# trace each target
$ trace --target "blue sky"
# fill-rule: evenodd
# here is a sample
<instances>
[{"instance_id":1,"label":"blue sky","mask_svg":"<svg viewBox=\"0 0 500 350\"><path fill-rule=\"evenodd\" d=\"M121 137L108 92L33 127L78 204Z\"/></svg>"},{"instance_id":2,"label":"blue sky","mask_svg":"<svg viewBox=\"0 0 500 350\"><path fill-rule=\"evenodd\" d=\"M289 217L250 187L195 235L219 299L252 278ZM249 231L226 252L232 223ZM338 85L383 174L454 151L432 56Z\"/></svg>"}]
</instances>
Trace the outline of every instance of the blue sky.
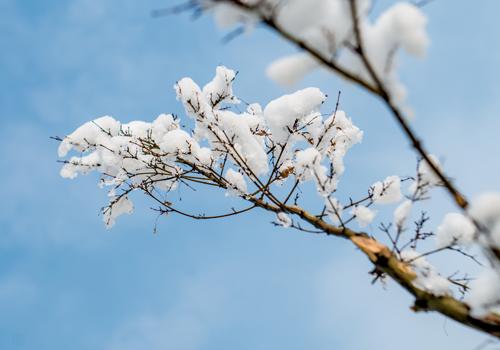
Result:
<instances>
[{"instance_id":1,"label":"blue sky","mask_svg":"<svg viewBox=\"0 0 500 350\"><path fill-rule=\"evenodd\" d=\"M197 222L174 216L157 220L148 203L137 198L136 214L121 218L112 230L105 230L97 211L106 202L106 194L97 188L95 175L70 181L60 178L56 155L57 144L49 136L64 135L88 120L108 113L121 120L152 119L162 112L183 113L171 87L180 77L189 76L202 83L210 79L218 63L241 71L235 87L239 97L264 104L286 91L265 78L264 69L271 60L294 50L270 32L259 29L223 46L221 33L207 16L192 22L188 15L151 19L149 11L175 3L171 1L100 0L36 1L0 0L0 112L3 134L0 152L0 341L0 349L280 349L401 349L444 348L471 349L485 340L483 336L434 314L413 314L409 309L412 300L394 284L371 286L368 261L344 241L277 229L270 224L274 217L260 211L222 221ZM500 60L498 1L484 0L480 2L439 0L426 7L432 43L426 60L402 59L401 74L410 91L410 101L416 113L414 126L468 194L500 189L498 154L500 122L500 89L498 83ZM370 184L390 174L411 175L416 159L384 108L374 98L325 72L315 72L297 87L318 86L332 97L342 89L342 106L365 132L365 140L350 153L342 185L344 193L363 193ZM183 202L218 212L234 204L222 195L202 190L196 193L182 192ZM432 206L434 225L445 211L452 208L445 196L438 192ZM452 257L440 261L444 269L456 270L462 262ZM380 8L392 1L378 1ZM157 222L158 234L152 233Z\"/></svg>"}]
</instances>

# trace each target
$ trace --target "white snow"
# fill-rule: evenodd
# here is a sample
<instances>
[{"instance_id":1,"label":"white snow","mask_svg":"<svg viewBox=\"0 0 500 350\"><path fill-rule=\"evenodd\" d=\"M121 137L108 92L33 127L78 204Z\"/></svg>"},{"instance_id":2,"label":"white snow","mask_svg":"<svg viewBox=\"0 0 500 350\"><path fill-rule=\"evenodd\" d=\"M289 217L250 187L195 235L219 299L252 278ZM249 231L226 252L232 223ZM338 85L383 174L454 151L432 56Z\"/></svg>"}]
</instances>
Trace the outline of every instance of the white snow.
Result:
<instances>
[{"instance_id":1,"label":"white snow","mask_svg":"<svg viewBox=\"0 0 500 350\"><path fill-rule=\"evenodd\" d=\"M427 261L425 257L421 256L421 254L414 250L408 249L401 252L401 258L409 264L417 275L416 279L413 281L414 285L431 293L437 296L451 295L450 289L451 282L439 274L434 266Z\"/></svg>"},{"instance_id":2,"label":"white snow","mask_svg":"<svg viewBox=\"0 0 500 350\"><path fill-rule=\"evenodd\" d=\"M266 72L267 76L273 80L284 86L291 86L296 84L308 73L317 68L319 64L316 59L315 59L306 53L298 53L275 60L267 67Z\"/></svg>"},{"instance_id":3,"label":"white snow","mask_svg":"<svg viewBox=\"0 0 500 350\"><path fill-rule=\"evenodd\" d=\"M498 221L500 221L500 193L487 192L489 193L484 193L474 198L471 203L470 207L468 211L471 216L476 220L482 224L486 226L492 226Z\"/></svg>"},{"instance_id":4,"label":"white snow","mask_svg":"<svg viewBox=\"0 0 500 350\"><path fill-rule=\"evenodd\" d=\"M411 200L404 200L394 211L393 216L393 220L394 224L400 232L401 231L405 228L405 226L406 222L411 213L412 205L413 204Z\"/></svg>"},{"instance_id":5,"label":"white snow","mask_svg":"<svg viewBox=\"0 0 500 350\"><path fill-rule=\"evenodd\" d=\"M304 43L327 61L331 61L345 70L359 76L369 83L374 83L359 56L350 48L356 44L349 1L315 0L289 0L284 7L276 0L270 0L260 4L252 2L264 16L271 15L269 9L276 4L276 11L272 13L278 26L285 32L296 40ZM407 2L398 2L382 11L378 17L371 16L369 12L373 2L369 0L357 0L359 27L362 32L364 51L378 76L383 81L390 93L393 101L409 112L409 108L405 106L406 91L397 74L399 52L404 51L413 56L420 58L425 56L429 42L426 30L427 19L420 8ZM322 66L318 60L308 53L297 53L280 58L271 63L267 69L267 75L280 84L288 86L295 84L311 71ZM242 10L230 5L209 1L213 8L215 21L224 27L242 24L247 28L251 28L257 20L255 13Z\"/></svg>"},{"instance_id":6,"label":"white snow","mask_svg":"<svg viewBox=\"0 0 500 350\"><path fill-rule=\"evenodd\" d=\"M228 194L240 196L247 194L247 180L267 177L270 171L269 165L278 160L277 168L281 177L277 182L282 183L293 175L302 182L313 181L320 195L327 200L328 212L333 221L338 220L334 207L340 216L342 209L338 201L331 196L337 189L339 179L344 171L343 159L351 147L362 140L362 132L343 111L338 110L323 119L319 109L327 97L318 88L306 88L270 101L263 111L259 104L249 104L244 112L240 112L240 108L227 108L241 102L234 94L233 85L236 72L221 65L216 70L214 78L201 89L190 77L182 78L175 85L176 97L183 105L186 113L194 122L194 130L181 126L179 120L171 114L161 114L152 122L136 120L123 124L108 115L84 124L62 140L58 152L64 158L72 149L80 153L66 160L61 170L61 176L73 179L79 174L86 174L96 171L102 175L100 185L111 187L109 194L113 198L118 189L174 191L178 188L186 168L191 166L206 172L220 173L222 163L226 164L224 177L229 183ZM358 208L360 224L370 221L368 209ZM113 223L116 216L108 213L120 212L119 205L114 204L117 208L108 211L107 221ZM204 179L202 174L201 182L214 180ZM128 204L124 198L120 204Z\"/></svg>"},{"instance_id":7,"label":"white snow","mask_svg":"<svg viewBox=\"0 0 500 350\"><path fill-rule=\"evenodd\" d=\"M112 205L106 209L103 213L103 219L107 228L111 228L115 223L118 216L125 214L131 214L134 209L132 202L128 198L127 196L123 196L118 199L112 197L111 199Z\"/></svg>"},{"instance_id":8,"label":"white snow","mask_svg":"<svg viewBox=\"0 0 500 350\"><path fill-rule=\"evenodd\" d=\"M472 282L470 292L467 297L466 301L472 309L471 312L473 316L478 317L486 316L490 312L494 312L500 315L500 277L499 272L489 268L486 268L479 276L477 279Z\"/></svg>"},{"instance_id":9,"label":"white snow","mask_svg":"<svg viewBox=\"0 0 500 350\"><path fill-rule=\"evenodd\" d=\"M322 157L316 148L310 146L309 148L302 150L296 152L295 157L295 172L298 179L305 181L315 179L315 174L323 174L324 170L320 164Z\"/></svg>"},{"instance_id":10,"label":"white snow","mask_svg":"<svg viewBox=\"0 0 500 350\"><path fill-rule=\"evenodd\" d=\"M271 131L273 139L276 143L282 144L286 142L290 134L290 130L294 130L294 124L298 123L309 114L318 110L327 97L317 88L307 88L288 95L285 95L268 103L264 110L264 116Z\"/></svg>"},{"instance_id":11,"label":"white snow","mask_svg":"<svg viewBox=\"0 0 500 350\"><path fill-rule=\"evenodd\" d=\"M228 194L238 196L247 193L247 185L244 176L240 173L232 169L230 169L225 173L225 178L228 182L230 187L228 189Z\"/></svg>"},{"instance_id":12,"label":"white snow","mask_svg":"<svg viewBox=\"0 0 500 350\"><path fill-rule=\"evenodd\" d=\"M385 180L374 183L371 187L372 189L373 199L375 203L380 204L387 204L399 202L402 196L400 186L401 179L397 176L388 176Z\"/></svg>"},{"instance_id":13,"label":"white snow","mask_svg":"<svg viewBox=\"0 0 500 350\"><path fill-rule=\"evenodd\" d=\"M336 198L332 197L327 197L329 198L325 198L326 213L331 221L335 224L339 224L342 219L343 208L340 202Z\"/></svg>"},{"instance_id":14,"label":"white snow","mask_svg":"<svg viewBox=\"0 0 500 350\"><path fill-rule=\"evenodd\" d=\"M113 136L117 135L120 130L120 123L111 117L109 116L104 116L86 123L81 126L72 133L64 138L60 144L58 150L59 157L63 157L67 155L70 150L75 149L80 152L83 152L89 149L91 149L109 134Z\"/></svg>"},{"instance_id":15,"label":"white snow","mask_svg":"<svg viewBox=\"0 0 500 350\"><path fill-rule=\"evenodd\" d=\"M376 215L376 211L373 210L365 206L359 205L358 206L354 206L351 211L351 214L355 215L355 219L360 227L363 228L369 225L374 219Z\"/></svg>"},{"instance_id":16,"label":"white snow","mask_svg":"<svg viewBox=\"0 0 500 350\"><path fill-rule=\"evenodd\" d=\"M236 72L223 66L218 66L216 69L216 74L212 81L206 84L203 88L203 93L206 99L210 102L211 106L217 108L220 104L224 102L233 103L239 103L239 101L233 94L232 87L232 83L236 76Z\"/></svg>"},{"instance_id":17,"label":"white snow","mask_svg":"<svg viewBox=\"0 0 500 350\"><path fill-rule=\"evenodd\" d=\"M468 213L481 225L482 230L479 234L478 243L484 246L491 247L495 249L500 249L500 193L488 192L480 195L472 200Z\"/></svg>"},{"instance_id":18,"label":"white snow","mask_svg":"<svg viewBox=\"0 0 500 350\"><path fill-rule=\"evenodd\" d=\"M444 247L456 244L466 246L472 243L476 229L473 223L465 216L459 213L448 213L444 218L442 223L438 226L436 234L437 246L440 247Z\"/></svg>"},{"instance_id":19,"label":"white snow","mask_svg":"<svg viewBox=\"0 0 500 350\"><path fill-rule=\"evenodd\" d=\"M196 143L187 132L183 130L179 129L175 129L165 133L159 145L161 150L165 153L172 155L176 155L180 153L189 153L191 147L200 147L198 146L192 146Z\"/></svg>"},{"instance_id":20,"label":"white snow","mask_svg":"<svg viewBox=\"0 0 500 350\"><path fill-rule=\"evenodd\" d=\"M285 228L291 227L292 223L293 223L291 217L290 219L289 215L283 212L278 212L276 218L277 216L277 222L282 226Z\"/></svg>"}]
</instances>

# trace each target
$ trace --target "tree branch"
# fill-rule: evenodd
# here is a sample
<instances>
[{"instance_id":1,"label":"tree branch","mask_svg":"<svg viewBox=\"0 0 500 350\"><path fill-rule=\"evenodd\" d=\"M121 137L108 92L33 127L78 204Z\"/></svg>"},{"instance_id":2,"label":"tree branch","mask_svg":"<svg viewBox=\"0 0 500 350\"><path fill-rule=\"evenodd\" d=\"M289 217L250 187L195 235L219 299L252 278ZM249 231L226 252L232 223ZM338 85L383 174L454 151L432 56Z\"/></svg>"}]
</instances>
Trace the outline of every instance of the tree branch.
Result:
<instances>
[{"instance_id":1,"label":"tree branch","mask_svg":"<svg viewBox=\"0 0 500 350\"><path fill-rule=\"evenodd\" d=\"M473 317L470 313L470 307L465 303L456 299L452 296L435 295L414 285L416 275L407 262L401 260L386 246L380 243L374 238L363 232L354 231L346 227L340 227L329 224L319 217L308 212L301 207L294 205L274 205L254 196L243 196L241 197L256 206L268 211L279 213L283 211L297 216L312 226L328 235L335 236L348 240L362 252L373 264L377 270L386 274L416 298L412 310L417 311L434 311L446 316L462 324L500 338L500 315L492 313L483 318ZM207 179L214 176L210 173L198 168ZM217 181L214 177L213 181Z\"/></svg>"},{"instance_id":2,"label":"tree branch","mask_svg":"<svg viewBox=\"0 0 500 350\"><path fill-rule=\"evenodd\" d=\"M357 52L362 60L375 84L374 86L360 77L348 71L330 59L304 41L283 29L274 19L274 18L263 13L258 3L254 5L250 5L245 3L240 0L216 0L219 2L224 2L232 4L244 10L250 11L258 16L262 23L277 33L283 38L308 53L325 66L342 77L360 86L369 92L381 98L388 108L396 121L410 142L413 149L428 163L432 170L438 177L457 205L464 210L468 207L468 200L456 187L444 173L430 158L429 153L424 147L421 140L417 136L415 132L410 126L407 121L408 120L399 109L392 101L384 85L375 72L364 52L358 20L356 2L352 0L350 0L353 23L355 33L358 43Z\"/></svg>"}]
</instances>

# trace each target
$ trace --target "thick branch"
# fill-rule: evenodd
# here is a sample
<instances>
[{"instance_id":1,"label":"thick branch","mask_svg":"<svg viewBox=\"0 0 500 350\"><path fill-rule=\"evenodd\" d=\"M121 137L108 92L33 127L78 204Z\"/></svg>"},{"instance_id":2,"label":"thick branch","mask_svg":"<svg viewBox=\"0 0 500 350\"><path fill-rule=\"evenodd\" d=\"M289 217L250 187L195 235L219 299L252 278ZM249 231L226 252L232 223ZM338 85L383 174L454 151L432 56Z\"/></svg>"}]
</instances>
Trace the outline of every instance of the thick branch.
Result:
<instances>
[{"instance_id":1,"label":"thick branch","mask_svg":"<svg viewBox=\"0 0 500 350\"><path fill-rule=\"evenodd\" d=\"M250 5L238 0L218 0L218 1L232 4L244 10L250 11L256 14L267 27L273 30L285 39L311 55L326 67L330 69L344 78L362 87L368 91L382 99L391 112L394 118L410 142L413 148L429 165L433 171L438 177L455 202L460 208L465 209L468 207L468 201L444 173L429 157L429 153L424 147L421 141L408 123L407 119L399 109L392 101L388 92L384 85L373 69L364 52L359 27L358 18L356 8L356 2L351 0L354 28L358 43L357 52L362 60L372 79L375 83L375 86L340 66L304 41L283 29L274 19L274 18L263 13L259 5Z\"/></svg>"},{"instance_id":2,"label":"thick branch","mask_svg":"<svg viewBox=\"0 0 500 350\"><path fill-rule=\"evenodd\" d=\"M414 282L416 275L408 263L400 260L389 248L363 232L357 232L345 227L339 227L328 223L319 217L310 213L297 205L271 204L260 198L250 195L243 196L242 198L261 208L275 213L284 212L295 215L326 234L343 238L350 241L365 254L379 272L386 274L416 298L413 311L436 311L462 324L500 338L500 315L492 313L483 318L471 317L469 305L450 296L438 296L415 286ZM198 167L190 162L183 160L183 164L188 164L209 179L219 184L221 188L227 188L227 184L215 173Z\"/></svg>"},{"instance_id":3,"label":"thick branch","mask_svg":"<svg viewBox=\"0 0 500 350\"><path fill-rule=\"evenodd\" d=\"M262 22L269 28L273 30L286 40L294 44L301 49L307 52L317 60L331 70L345 79L355 83L361 86L372 93L377 95L380 93L375 86L373 86L362 78L340 66L332 60L325 57L322 53L311 46L306 42L283 29L272 17L267 16L261 12L259 5L250 5L238 0L216 0L219 2L231 3L244 10L250 11L257 14Z\"/></svg>"},{"instance_id":4,"label":"thick branch","mask_svg":"<svg viewBox=\"0 0 500 350\"><path fill-rule=\"evenodd\" d=\"M315 227L330 235L341 237L349 240L364 253L375 266L377 270L386 274L415 297L415 305L411 308L415 311L433 311L438 312L462 324L476 329L494 336L500 338L500 315L492 313L483 318L477 318L470 315L470 307L465 303L456 299L451 296L437 296L427 291L415 286L413 282L416 276L408 264L398 259L394 253L387 247L365 233L353 231L347 228L341 228L329 224L297 206L286 206L287 211L297 215ZM267 210L278 212L280 209L268 206L257 201L255 204Z\"/></svg>"},{"instance_id":5,"label":"thick branch","mask_svg":"<svg viewBox=\"0 0 500 350\"><path fill-rule=\"evenodd\" d=\"M464 210L468 207L468 202L466 199L438 166L430 159L429 154L425 149L421 141L416 134L411 128L407 121L408 120L393 102L387 89L373 67L364 49L362 34L359 23L356 0L350 0L351 12L355 37L358 45L357 48L358 53L364 64L370 76L375 83L378 89L378 95L385 103L391 112L416 151L427 163L431 168L433 172L437 175L444 186L452 196L457 205Z\"/></svg>"}]
</instances>

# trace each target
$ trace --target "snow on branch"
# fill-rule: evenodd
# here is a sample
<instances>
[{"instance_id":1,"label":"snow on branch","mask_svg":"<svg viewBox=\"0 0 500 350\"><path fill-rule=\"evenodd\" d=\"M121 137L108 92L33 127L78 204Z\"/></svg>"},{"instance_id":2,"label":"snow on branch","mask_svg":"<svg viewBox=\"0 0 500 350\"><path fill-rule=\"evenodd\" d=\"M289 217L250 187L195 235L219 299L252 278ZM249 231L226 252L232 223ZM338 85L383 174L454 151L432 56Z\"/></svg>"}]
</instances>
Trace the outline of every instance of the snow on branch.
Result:
<instances>
[{"instance_id":1,"label":"snow on branch","mask_svg":"<svg viewBox=\"0 0 500 350\"><path fill-rule=\"evenodd\" d=\"M171 114L162 114L151 122L137 121L121 123L108 115L86 123L60 140L59 157L64 158L60 176L70 179L96 171L101 176L99 184L108 188L109 203L102 210L105 226L112 227L119 215L133 213L133 192L142 192L154 202L160 215L176 214L199 220L226 218L259 208L275 213L274 225L310 233L325 233L349 240L367 256L374 265L375 279L390 277L415 297L414 310L436 311L461 323L500 338L500 195L495 193L484 194L469 203L445 173L437 158L427 151L409 123L410 110L406 103L406 90L398 76L398 57L401 50L415 57L424 57L429 41L426 32L426 18L419 6L400 1L374 17L371 0L192 0L168 10L172 13L188 10L197 13L210 12L221 27L237 27L235 34L262 23L299 48L300 52L277 60L268 67L267 74L281 84L292 85L314 69L324 66L382 99L419 156L415 175L407 178L392 175L369 186L365 195L345 200L337 195L341 178L345 171L344 160L351 148L362 141L363 133L339 106L340 92L334 111L324 114L320 111L327 96L315 87L306 88L273 100L263 107L258 104L243 104L233 91L236 72L223 66L217 67L214 78L202 87L190 78L180 79L174 86L177 99L183 106L193 128L182 127L179 119ZM242 209L232 208L221 215L187 211L180 208L173 193L183 187L194 188L206 185L250 203ZM427 228L430 217L425 211L414 213L418 203L428 200L435 187L445 187L462 212L447 214L435 231ZM433 255L444 251L459 254L483 266L482 274L469 285L469 275L444 275L429 261ZM301 206L300 189L310 182L317 191L319 207L315 215ZM391 222L378 222L379 233L368 235L351 227L373 229L374 222L387 205L394 205ZM436 248L421 252L422 242L435 237ZM483 255L477 258L474 249Z\"/></svg>"},{"instance_id":2,"label":"snow on branch","mask_svg":"<svg viewBox=\"0 0 500 350\"><path fill-rule=\"evenodd\" d=\"M439 228L437 236L438 249L417 254L417 243L434 235L423 230L428 217L423 215L417 220L414 235L408 235L407 222L412 215L413 203L426 200L430 191L441 184L420 162L415 177L402 179L393 175L370 186L365 197L343 201L336 194L344 168L344 159L351 147L361 142L363 133L339 107L339 100L331 113L322 114L320 110L327 96L316 88L307 88L272 100L263 108L258 104L250 104L242 111L238 106L242 102L234 95L233 86L236 75L233 70L219 66L213 79L202 88L190 78L182 78L174 86L177 97L194 126L192 130L183 128L178 118L170 114L160 114L153 122L137 121L122 123L107 115L86 123L61 140L58 153L64 160L60 175L71 180L81 174L96 172L101 176L99 183L101 187L108 187L109 204L102 209L105 226L112 227L119 216L133 212L132 193L141 192L154 201L161 216L172 213L200 220L222 218L261 208L275 213L277 225L306 232L331 234L350 240L366 254L375 265L377 276L391 276L419 299L435 302L445 297L455 301L452 288L458 286L462 292L470 289L461 279L442 276L424 257L445 250L457 252L478 261L463 249L464 245L477 244L492 253L499 250L500 215L498 194L485 195L472 204L470 218L459 214L449 214ZM251 204L242 209L231 208L227 213L212 215L184 211L177 206L173 193L183 186L189 187L206 186L219 189ZM471 295L478 295L465 307L478 317L492 317L489 312L498 312L498 295L493 292L497 288L498 260L493 260L482 278L491 292L480 292L473 286ZM361 228L371 225L380 209L394 203L399 204L394 213L394 224L381 224L380 228L389 240L390 249L364 233L350 230L347 226L354 222ZM314 215L299 206L300 196L299 187L307 182L313 183L323 208L320 213ZM427 309L452 313L451 318L460 319L465 311L440 310L445 306L438 304ZM478 233L476 225L491 233L486 237ZM68 158L70 151L78 154ZM287 203L293 197L294 205Z\"/></svg>"},{"instance_id":3,"label":"snow on branch","mask_svg":"<svg viewBox=\"0 0 500 350\"><path fill-rule=\"evenodd\" d=\"M195 14L212 13L216 22L223 28L238 26L229 34L231 38L260 23L279 34L283 38L296 46L301 52L277 60L268 67L268 75L273 79L285 85L291 85L299 80L310 71L319 67L325 67L382 99L391 112L392 116L401 129L415 151L461 209L466 210L469 202L426 149L408 121L413 113L406 103L406 89L398 77L398 60L399 52L404 51L411 56L424 57L429 41L426 30L427 19L421 9L427 2L414 3L399 2L387 8L379 16L374 16L372 0L315 0L309 1L291 0L191 0L182 5L182 10L192 10Z\"/></svg>"},{"instance_id":4,"label":"snow on branch","mask_svg":"<svg viewBox=\"0 0 500 350\"><path fill-rule=\"evenodd\" d=\"M297 42L307 46L306 52L300 52L276 60L268 66L267 73L272 79L284 85L293 85L311 71L321 66L323 62L315 56L319 56L329 61L341 71L361 81L376 90L376 83L359 55L351 12L350 2L343 0L314 0L310 1L292 0L285 1L273 0L258 1L228 0L201 0L193 2L201 11L211 11L217 24L225 29L238 25L250 28L260 21L264 21ZM429 41L426 31L427 19L418 6L405 2L400 2L393 5L375 19L371 15L372 3L368 0L357 0L357 20L364 33L366 45L365 50L376 72L380 76L391 93L392 98L400 104L404 103L406 96L406 90L397 76L397 57L400 50L418 58L425 56Z\"/></svg>"},{"instance_id":5,"label":"snow on branch","mask_svg":"<svg viewBox=\"0 0 500 350\"><path fill-rule=\"evenodd\" d=\"M249 104L242 113L231 107L241 103L233 93L232 85L236 75L234 71L222 66L217 68L215 78L202 88L189 78L183 78L175 84L176 97L184 106L186 113L194 123L194 131L188 132L181 127L178 119L170 114L162 114L152 122L137 121L122 123L108 116L102 117L86 123L64 138L59 147L59 157L65 157L72 149L80 154L63 161L61 176L71 178L94 171L100 173L102 177L100 184L112 188L109 192L110 203L104 210L106 224L112 227L115 217L133 211L129 194L137 190L143 191L163 205L163 198L183 184L205 184L223 188L228 194L243 197L259 195L277 205L282 202L270 192L271 186L278 184L283 187L286 181L293 178L298 183L314 181L325 202L331 202L344 169L343 158L351 147L362 140L362 133L343 112L337 109L329 115L323 116L319 110L326 97L318 88L308 88L274 99L263 108L257 104Z\"/></svg>"}]
</instances>

